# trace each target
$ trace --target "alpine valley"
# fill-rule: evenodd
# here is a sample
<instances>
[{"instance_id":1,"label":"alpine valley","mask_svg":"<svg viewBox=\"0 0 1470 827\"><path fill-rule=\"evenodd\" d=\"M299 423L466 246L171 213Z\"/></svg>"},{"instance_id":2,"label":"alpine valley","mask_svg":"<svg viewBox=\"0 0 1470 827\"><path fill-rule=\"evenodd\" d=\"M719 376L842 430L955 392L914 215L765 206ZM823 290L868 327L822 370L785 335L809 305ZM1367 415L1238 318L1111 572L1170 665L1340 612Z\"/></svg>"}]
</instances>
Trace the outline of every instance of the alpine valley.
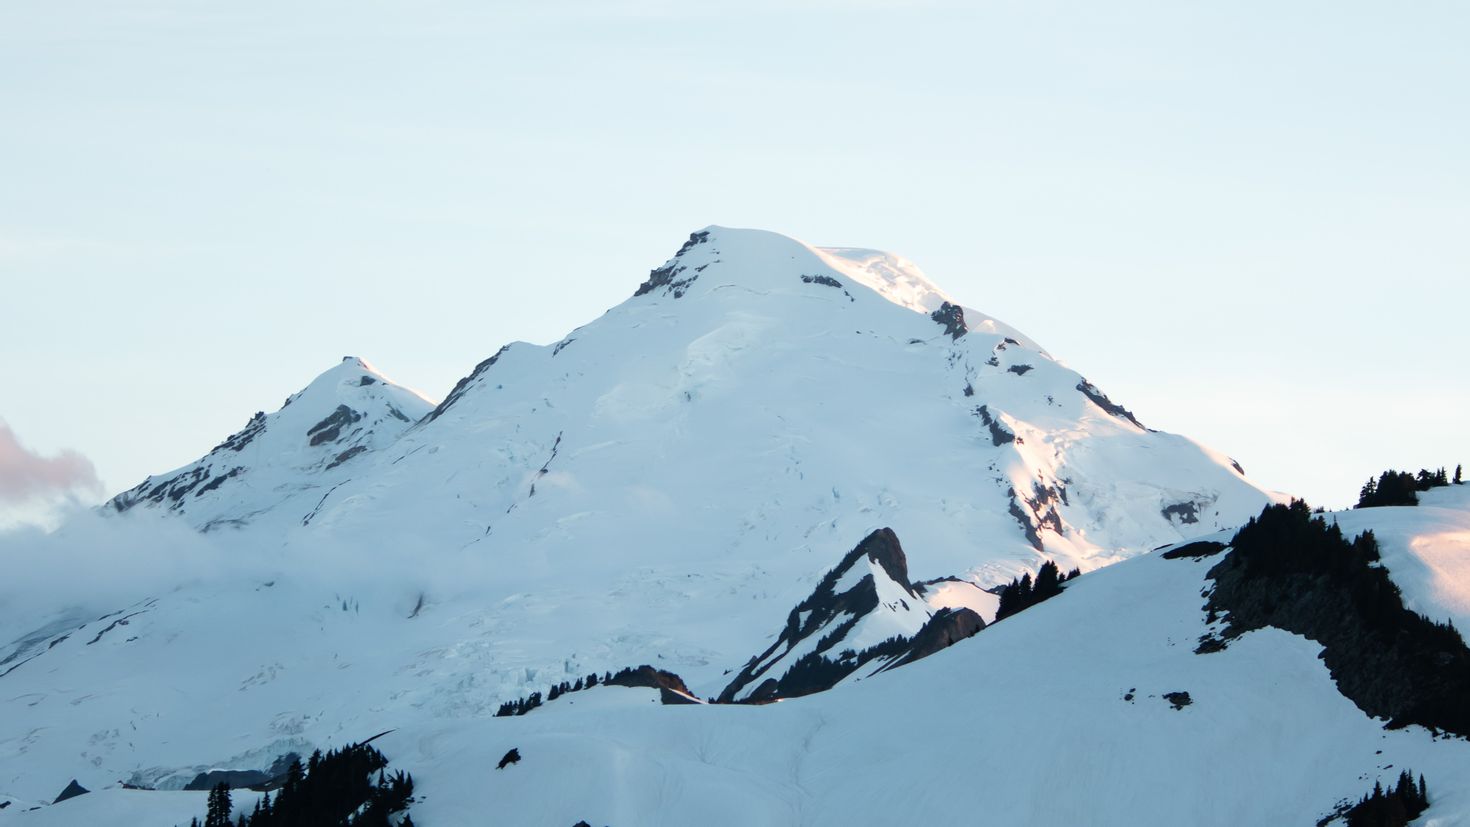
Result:
<instances>
[{"instance_id":1,"label":"alpine valley","mask_svg":"<svg viewBox=\"0 0 1470 827\"><path fill-rule=\"evenodd\" d=\"M1470 622L1470 487L1433 484L1410 504L1320 514L1255 484L1230 457L1159 430L1022 333L946 295L906 259L879 251L812 247L776 233L710 227L694 233L621 304L549 346L512 342L482 361L437 405L350 356L224 440L193 464L150 477L36 546L88 545L121 574L106 586L0 603L0 825L183 825L219 812L218 784L230 788L229 823L478 825L1286 825L1407 823L1363 820L1372 807L1408 809L1421 825L1470 824L1470 653L1456 631ZM280 813L367 741L388 761L377 795L401 772L413 778L406 807L358 800L329 821L260 817L263 797ZM1405 770L1428 807L1392 795Z\"/></svg>"}]
</instances>

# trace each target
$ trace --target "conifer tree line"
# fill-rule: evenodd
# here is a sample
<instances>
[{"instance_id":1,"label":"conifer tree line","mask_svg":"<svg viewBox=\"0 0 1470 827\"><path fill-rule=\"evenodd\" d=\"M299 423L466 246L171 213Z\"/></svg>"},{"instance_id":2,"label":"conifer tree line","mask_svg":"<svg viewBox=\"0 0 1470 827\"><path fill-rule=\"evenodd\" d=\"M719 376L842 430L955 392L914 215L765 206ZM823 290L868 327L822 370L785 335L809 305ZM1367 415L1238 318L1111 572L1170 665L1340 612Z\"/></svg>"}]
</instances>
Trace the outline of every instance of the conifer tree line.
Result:
<instances>
[{"instance_id":1,"label":"conifer tree line","mask_svg":"<svg viewBox=\"0 0 1470 827\"><path fill-rule=\"evenodd\" d=\"M1452 480L1443 467L1436 470L1422 469L1416 473L1387 470L1375 478L1369 478L1360 491L1360 496L1355 508L1390 506L1410 506L1419 504L1417 494L1438 487L1463 484L1463 467L1457 464Z\"/></svg>"},{"instance_id":2,"label":"conifer tree line","mask_svg":"<svg viewBox=\"0 0 1470 827\"><path fill-rule=\"evenodd\" d=\"M251 811L231 820L232 801L229 785L221 782L209 792L206 815L202 825L196 817L190 827L390 827L389 816L404 811L412 801L413 777L402 771L386 774L387 758L368 744L358 744L323 753L319 750L313 753L304 768L299 759L292 762L273 798L267 791ZM398 827L413 827L412 817L405 814Z\"/></svg>"},{"instance_id":3,"label":"conifer tree line","mask_svg":"<svg viewBox=\"0 0 1470 827\"><path fill-rule=\"evenodd\" d=\"M1228 637L1237 637L1245 631L1271 626L1312 639L1323 647L1322 658L1342 693L1370 715L1388 719L1390 729L1414 724L1470 737L1470 650L1452 621L1438 622L1406 608L1401 591L1380 562L1380 549L1372 530L1349 539L1338 524L1314 513L1305 501L1295 500L1289 504L1271 504L1239 530L1230 541L1231 552L1208 573L1215 583L1206 610L1229 617Z\"/></svg>"},{"instance_id":4,"label":"conifer tree line","mask_svg":"<svg viewBox=\"0 0 1470 827\"><path fill-rule=\"evenodd\" d=\"M545 696L546 701L554 700L565 694L595 687L601 683L611 682L613 676L611 672L606 672L601 680L596 673L592 673L571 683L565 681L551 686ZM513 701L502 703L496 713L496 717L505 717L522 715L540 706L543 701L543 693L533 692L526 697ZM620 674L633 670L620 670Z\"/></svg>"},{"instance_id":5,"label":"conifer tree line","mask_svg":"<svg viewBox=\"0 0 1470 827\"><path fill-rule=\"evenodd\" d=\"M546 693L532 692L528 696L501 704L496 713L495 717L505 717L523 715L545 703L569 693L594 688L600 684L655 688L670 687L683 692L688 691L682 680L675 674L645 664L637 667L626 667L614 672L606 671L600 679L595 672L573 682L563 681L551 686Z\"/></svg>"},{"instance_id":6,"label":"conifer tree line","mask_svg":"<svg viewBox=\"0 0 1470 827\"><path fill-rule=\"evenodd\" d=\"M1061 593L1063 583L1080 576L1080 569L1076 568L1066 573L1062 573L1054 561L1048 560L1040 568L1034 581L1028 573L1001 588L1000 601L995 620L998 621L1057 595Z\"/></svg>"},{"instance_id":7,"label":"conifer tree line","mask_svg":"<svg viewBox=\"0 0 1470 827\"><path fill-rule=\"evenodd\" d=\"M1421 773L1416 784L1410 772L1406 769L1400 775L1396 785L1391 790L1384 790L1380 782L1375 782L1374 790L1345 812L1346 827L1405 827L1427 809L1429 802L1426 783Z\"/></svg>"}]
</instances>

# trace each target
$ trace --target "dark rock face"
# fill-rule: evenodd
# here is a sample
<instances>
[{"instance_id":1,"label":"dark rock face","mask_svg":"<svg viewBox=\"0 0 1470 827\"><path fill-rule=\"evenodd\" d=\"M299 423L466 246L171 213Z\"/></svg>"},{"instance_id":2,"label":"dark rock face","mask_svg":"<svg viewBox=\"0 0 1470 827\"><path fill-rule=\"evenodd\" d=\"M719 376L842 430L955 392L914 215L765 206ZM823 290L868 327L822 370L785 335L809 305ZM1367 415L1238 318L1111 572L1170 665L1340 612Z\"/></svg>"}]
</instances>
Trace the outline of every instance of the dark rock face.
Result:
<instances>
[{"instance_id":1,"label":"dark rock face","mask_svg":"<svg viewBox=\"0 0 1470 827\"><path fill-rule=\"evenodd\" d=\"M356 456L368 450L367 446L363 445L358 445L338 454L326 467L327 471L346 462Z\"/></svg>"},{"instance_id":2,"label":"dark rock face","mask_svg":"<svg viewBox=\"0 0 1470 827\"><path fill-rule=\"evenodd\" d=\"M699 231L691 234L689 238L680 248L675 254L676 258L681 257L687 252L695 247L708 241L709 231Z\"/></svg>"},{"instance_id":3,"label":"dark rock face","mask_svg":"<svg viewBox=\"0 0 1470 827\"><path fill-rule=\"evenodd\" d=\"M1017 375L1023 375L1033 369L1032 365L1022 364L1016 364L1007 368L1008 371Z\"/></svg>"},{"instance_id":4,"label":"dark rock face","mask_svg":"<svg viewBox=\"0 0 1470 827\"><path fill-rule=\"evenodd\" d=\"M911 663L949 647L959 641L972 636L985 628L986 624L978 614L967 608L945 609L940 609L909 641L907 651L885 667L885 671Z\"/></svg>"},{"instance_id":5,"label":"dark rock face","mask_svg":"<svg viewBox=\"0 0 1470 827\"><path fill-rule=\"evenodd\" d=\"M360 379L359 386L369 386L376 383L376 381L374 377L364 375Z\"/></svg>"},{"instance_id":6,"label":"dark rock face","mask_svg":"<svg viewBox=\"0 0 1470 827\"><path fill-rule=\"evenodd\" d=\"M172 501L168 508L176 508L186 495L195 489L208 478L209 473L206 467L196 467L190 470L169 478L154 482L152 478L114 498L108 503L114 510L121 513L145 501L163 505L165 500Z\"/></svg>"},{"instance_id":7,"label":"dark rock face","mask_svg":"<svg viewBox=\"0 0 1470 827\"><path fill-rule=\"evenodd\" d=\"M1166 519L1172 520L1176 518L1180 524L1198 524L1198 505L1193 502L1183 502L1168 505L1161 509L1161 515Z\"/></svg>"},{"instance_id":8,"label":"dark rock face","mask_svg":"<svg viewBox=\"0 0 1470 827\"><path fill-rule=\"evenodd\" d=\"M215 489L242 471L236 468L224 474L211 478L211 467L203 464L174 476L158 480L151 478L110 500L106 505L120 514L143 502L149 502L159 505L167 504L170 509L177 509L191 491L196 496ZM256 412L243 429L229 437L211 450L210 457L225 451L240 452L263 432L267 424L264 412Z\"/></svg>"},{"instance_id":9,"label":"dark rock face","mask_svg":"<svg viewBox=\"0 0 1470 827\"><path fill-rule=\"evenodd\" d=\"M259 785L271 780L272 776L265 772L254 770L215 770L207 772L200 773L184 787L185 790L194 791L210 790L222 783L233 789L241 789Z\"/></svg>"},{"instance_id":10,"label":"dark rock face","mask_svg":"<svg viewBox=\"0 0 1470 827\"><path fill-rule=\"evenodd\" d=\"M1021 505L1013 488L1008 491L1009 498L1008 513L1017 521L1030 544L1038 551L1044 551L1044 546L1036 526Z\"/></svg>"},{"instance_id":11,"label":"dark rock face","mask_svg":"<svg viewBox=\"0 0 1470 827\"><path fill-rule=\"evenodd\" d=\"M52 803L54 804L89 793L91 791L81 786L74 778L55 799Z\"/></svg>"},{"instance_id":12,"label":"dark rock face","mask_svg":"<svg viewBox=\"0 0 1470 827\"><path fill-rule=\"evenodd\" d=\"M692 696L692 692L677 674L656 668L646 664L632 669L621 670L606 681L607 685L650 688L660 689L663 696L673 693L679 693ZM671 702L665 699L665 703Z\"/></svg>"},{"instance_id":13,"label":"dark rock face","mask_svg":"<svg viewBox=\"0 0 1470 827\"><path fill-rule=\"evenodd\" d=\"M308 430L309 444L315 446L328 442L339 440L343 428L360 420L362 415L345 405L339 405L334 412L313 426Z\"/></svg>"},{"instance_id":14,"label":"dark rock face","mask_svg":"<svg viewBox=\"0 0 1470 827\"><path fill-rule=\"evenodd\" d=\"M464 394L470 385L478 379L487 371L511 348L509 344L502 347L490 357L477 364L469 375L459 380L442 402L426 415L423 422L430 422L437 418Z\"/></svg>"},{"instance_id":15,"label":"dark rock face","mask_svg":"<svg viewBox=\"0 0 1470 827\"><path fill-rule=\"evenodd\" d=\"M779 681L766 675L770 668L780 662L781 653L788 652L799 643L819 633L824 633L812 655L819 656L845 637L863 617L878 607L879 599L871 574L865 575L853 586L840 593L835 590L840 579L864 557L879 565L897 583L908 585L906 557L895 533L888 528L876 530L844 556L838 564L823 577L810 595L790 611L784 628L774 643L764 652L750 660L720 694L719 700L729 702L748 685L758 680L766 679L756 694L766 700L773 699L784 689L783 697L797 690L821 691L810 687L811 681L801 676L800 661L787 669L799 672L788 680L784 675ZM860 664L855 663L823 689L847 675ZM828 625L843 615L846 619L829 629ZM910 589L910 594L917 603L921 598Z\"/></svg>"},{"instance_id":16,"label":"dark rock face","mask_svg":"<svg viewBox=\"0 0 1470 827\"><path fill-rule=\"evenodd\" d=\"M948 302L944 302L939 309L933 312L930 317L945 328L945 332L953 339L957 339L969 332L964 317L962 308Z\"/></svg>"},{"instance_id":17,"label":"dark rock face","mask_svg":"<svg viewBox=\"0 0 1470 827\"><path fill-rule=\"evenodd\" d=\"M1111 415L1125 420L1144 430L1149 430L1128 410L1122 406L1112 402L1101 390L1084 379L1075 388L1096 405Z\"/></svg>"},{"instance_id":18,"label":"dark rock face","mask_svg":"<svg viewBox=\"0 0 1470 827\"><path fill-rule=\"evenodd\" d=\"M1040 531L1050 529L1059 535L1064 531L1057 503L1068 504L1066 487L1045 485L1038 481L1033 483L1032 496L1028 497L1020 494L1013 488L1008 489L1009 504L1008 513L1015 518L1033 547L1038 551L1045 551Z\"/></svg>"},{"instance_id":19,"label":"dark rock face","mask_svg":"<svg viewBox=\"0 0 1470 827\"><path fill-rule=\"evenodd\" d=\"M681 298L692 283L697 280L699 271L704 268L696 268L694 274L684 278L678 277L688 269L676 261L693 248L708 241L709 231L691 233L689 240L675 253L675 261L661 268L651 271L647 280L640 285L634 293L635 297L645 295L663 289L665 295L672 295L674 299Z\"/></svg>"},{"instance_id":20,"label":"dark rock face","mask_svg":"<svg viewBox=\"0 0 1470 827\"><path fill-rule=\"evenodd\" d=\"M1289 506L1272 505L1241 529L1231 541L1231 551L1208 572L1215 585L1205 609L1227 615L1228 625L1221 640L1206 635L1197 652L1216 651L1247 631L1271 626L1308 637L1322 645L1322 658L1341 692L1367 714L1387 719L1392 729L1414 724L1470 737L1470 650L1453 626L1435 623L1405 608L1399 590L1380 566L1377 542L1370 531L1349 542L1337 527L1312 514L1306 504L1298 501Z\"/></svg>"},{"instance_id":21,"label":"dark rock face","mask_svg":"<svg viewBox=\"0 0 1470 827\"><path fill-rule=\"evenodd\" d=\"M497 769L503 769L507 766L518 763L522 758L517 748L512 748L505 754L497 765Z\"/></svg>"},{"instance_id":22,"label":"dark rock face","mask_svg":"<svg viewBox=\"0 0 1470 827\"><path fill-rule=\"evenodd\" d=\"M855 301L854 297L849 293L837 279L824 275L801 275L800 278L804 283L815 284L831 287L837 289L841 289L843 293L851 303Z\"/></svg>"},{"instance_id":23,"label":"dark rock face","mask_svg":"<svg viewBox=\"0 0 1470 827\"><path fill-rule=\"evenodd\" d=\"M886 528L873 532L826 574L809 597L793 608L778 639L767 650L750 660L720 694L719 702L731 702L754 683L744 702L760 703L824 691L872 661L888 661L881 669L894 668L925 657L981 630L985 624L978 615L967 609L940 609L910 638L896 636L860 651L837 648L862 618L879 607L879 598L872 574L866 574L847 590L837 593L836 586L865 556L919 603L922 589L908 580L907 561L895 533ZM773 674L785 655L803 641L817 639L814 649L785 666L779 677Z\"/></svg>"},{"instance_id":24,"label":"dark rock face","mask_svg":"<svg viewBox=\"0 0 1470 827\"><path fill-rule=\"evenodd\" d=\"M635 292L634 297L645 295L663 288L665 295L672 295L674 299L682 298L690 285L696 281L698 277L697 273L682 279L678 278L687 268L680 265L671 265L651 271L648 278Z\"/></svg>"},{"instance_id":25,"label":"dark rock face","mask_svg":"<svg viewBox=\"0 0 1470 827\"><path fill-rule=\"evenodd\" d=\"M1176 691L1167 693L1162 696L1175 710L1180 710L1192 704L1192 699L1190 695L1187 691Z\"/></svg>"},{"instance_id":26,"label":"dark rock face","mask_svg":"<svg viewBox=\"0 0 1470 827\"><path fill-rule=\"evenodd\" d=\"M232 435L215 448L212 452L226 449L238 452L248 445L265 428L265 413L257 411L242 430Z\"/></svg>"},{"instance_id":27,"label":"dark rock face","mask_svg":"<svg viewBox=\"0 0 1470 827\"><path fill-rule=\"evenodd\" d=\"M1002 445L1016 441L1016 437L1013 432L990 413L987 405L981 405L974 409L974 414L979 417L989 430L994 446L998 447Z\"/></svg>"},{"instance_id":28,"label":"dark rock face","mask_svg":"<svg viewBox=\"0 0 1470 827\"><path fill-rule=\"evenodd\" d=\"M1227 548L1224 544L1210 541L1198 541L1179 546L1164 552L1160 555L1165 559L1192 559L1199 560L1219 553Z\"/></svg>"},{"instance_id":29,"label":"dark rock face","mask_svg":"<svg viewBox=\"0 0 1470 827\"><path fill-rule=\"evenodd\" d=\"M195 492L196 497L218 488L226 481L237 476L244 471L244 467L235 467L226 473L214 478Z\"/></svg>"}]
</instances>

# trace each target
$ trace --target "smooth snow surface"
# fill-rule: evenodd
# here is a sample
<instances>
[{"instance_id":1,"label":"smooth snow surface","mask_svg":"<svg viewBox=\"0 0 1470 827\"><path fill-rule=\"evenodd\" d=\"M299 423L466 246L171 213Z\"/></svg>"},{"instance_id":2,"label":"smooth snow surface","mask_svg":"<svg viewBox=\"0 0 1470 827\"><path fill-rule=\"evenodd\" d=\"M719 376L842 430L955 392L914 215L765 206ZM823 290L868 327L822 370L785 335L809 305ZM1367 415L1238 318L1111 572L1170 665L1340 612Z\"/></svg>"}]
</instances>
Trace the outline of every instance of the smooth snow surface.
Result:
<instances>
[{"instance_id":1,"label":"smooth snow surface","mask_svg":"<svg viewBox=\"0 0 1470 827\"><path fill-rule=\"evenodd\" d=\"M1438 622L1451 621L1463 635L1470 632L1470 486L1453 485L1419 493L1419 506L1375 508L1341 512L1336 519L1347 534L1354 535L1371 528L1379 542L1383 565L1402 592L1407 607Z\"/></svg>"},{"instance_id":2,"label":"smooth snow surface","mask_svg":"<svg viewBox=\"0 0 1470 827\"><path fill-rule=\"evenodd\" d=\"M1307 700L1296 738L1328 715L1355 745L1359 725L1330 702L1305 642L1243 645L1215 661L1186 658L1194 618L1148 590L1194 570L1147 560L1081 582L1050 621L1008 620L959 648L827 696L756 709L656 708L637 690L579 693L517 720L489 718L499 704L561 681L643 663L678 672L701 698L716 693L773 635L818 579L872 530L891 526L902 540L914 582L957 577L871 625L874 639L913 628L938 605L966 605L993 617L992 588L1049 559L1090 571L1161 545L1235 526L1272 499L1220 455L1183 437L1143 429L1024 336L971 310L957 340L925 312L948 299L906 260L872 251L821 250L773 233L712 227L698 233L632 297L550 347L516 342L479 366L437 408L350 359L198 461L122 495L118 529L156 511L208 532L198 541L230 563L229 576L182 576L39 613L0 601L0 794L48 802L72 777L103 790L123 779L177 789L203 768L261 768L284 751L326 748L396 728L385 750L424 783L423 824L463 824L471 811L520 813L506 823L674 824L698 811L706 823L835 823L841 814L995 812L997 823L1054 823L1090 799L1107 814L1140 789L1098 790L1123 778L1201 770L1204 759L1172 761L1185 735L1217 749L1274 747L1277 732L1230 733L1220 698L1180 712L1111 707L1124 681L1166 692L1251 666L1251 651ZM479 756L522 738L534 756L515 773L487 774ZM1329 795L1362 793L1345 756L1319 773ZM1045 661L1010 661L1019 630L1038 624L1028 646L1071 648ZM1016 750L1033 715L1056 721L1048 752ZM1182 786L1169 813L1194 792L1225 813L1253 815L1237 798ZM1026 821L1005 788L1048 802ZM1084 764L1119 737L1139 758L1112 751L1105 767ZM1095 710L1098 741L1064 739ZM1283 761L1341 744L1283 744ZM1197 584L1186 582L1176 600L1198 609ZM1150 625L1179 629L1176 651ZM1239 674L1220 692L1254 693ZM1054 779L1060 794L1037 790L1036 779Z\"/></svg>"}]
</instances>

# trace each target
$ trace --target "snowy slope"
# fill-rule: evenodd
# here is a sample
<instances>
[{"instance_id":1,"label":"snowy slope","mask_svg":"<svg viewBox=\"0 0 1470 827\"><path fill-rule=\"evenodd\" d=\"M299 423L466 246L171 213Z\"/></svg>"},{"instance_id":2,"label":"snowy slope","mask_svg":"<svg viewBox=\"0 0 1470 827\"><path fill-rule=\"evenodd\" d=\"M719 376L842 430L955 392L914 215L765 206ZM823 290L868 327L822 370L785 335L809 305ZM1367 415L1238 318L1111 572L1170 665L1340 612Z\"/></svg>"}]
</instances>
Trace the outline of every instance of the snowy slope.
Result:
<instances>
[{"instance_id":1,"label":"snowy slope","mask_svg":"<svg viewBox=\"0 0 1470 827\"><path fill-rule=\"evenodd\" d=\"M1339 694L1312 641L1274 629L1250 632L1221 652L1196 655L1194 643L1209 629L1200 598L1217 557L1169 559L1154 553L1071 581L1062 595L1005 620L921 662L809 697L763 706L662 706L655 691L609 687L571 694L522 717L446 721L412 704L401 704L371 720L397 729L376 743L418 780L417 824L616 825L826 825L918 822L1023 825L1310 825L1407 767L1428 778L1432 807L1417 824L1438 827L1470 823L1470 741L1435 737L1419 727L1388 731ZM139 824L138 797L117 814L84 797L33 813L0 814L0 824ZM1373 510L1349 514L1382 535L1393 524L1408 537L1431 536L1442 516ZM175 794L159 793L155 823L182 819ZM523 755L520 764L496 771L497 758L514 746ZM1187 706L1164 696L1187 691Z\"/></svg>"},{"instance_id":2,"label":"snowy slope","mask_svg":"<svg viewBox=\"0 0 1470 827\"><path fill-rule=\"evenodd\" d=\"M436 409L349 361L194 465L153 479L115 501L124 511L145 502L209 532L208 547L235 566L226 577L201 577L18 617L4 612L1 658L20 651L0 678L0 793L47 801L73 776L94 790L125 780L176 788L204 768L261 769L285 751L331 746L381 731L470 727L506 701L588 673L647 663L679 673L702 698L717 694L744 663L770 646L790 612L863 537L888 526L904 541L909 581L879 602L902 609L856 627L861 634L906 633L940 607L965 606L993 618L991 588L1049 558L1086 571L1243 520L1270 499L1225 457L1178 436L1154 432L1024 336L951 300L904 259L868 251L818 249L773 233L712 228L699 232L624 303L550 347L516 343L484 361ZM925 582L924 607L904 606L902 589Z\"/></svg>"},{"instance_id":3,"label":"snowy slope","mask_svg":"<svg viewBox=\"0 0 1470 827\"><path fill-rule=\"evenodd\" d=\"M1437 622L1449 621L1463 632L1470 632L1470 486L1451 485L1419 493L1420 505L1412 507L1384 507L1341 512L1334 518L1350 536L1371 528L1379 542L1383 564L1396 584L1404 594L1407 607Z\"/></svg>"},{"instance_id":4,"label":"snowy slope","mask_svg":"<svg viewBox=\"0 0 1470 827\"><path fill-rule=\"evenodd\" d=\"M1429 778L1432 807L1416 825L1470 824L1470 741L1438 738L1418 727L1388 731L1339 694L1312 641L1271 628L1250 633L1221 653L1195 654L1194 643L1208 628L1199 600L1215 558L1173 560L1150 554L1073 581L1062 596L1001 622L926 661L824 694L761 707L661 707L647 691L608 689L570 697L527 717L389 740L404 761L456 768L425 783L416 820L466 824L477 808L502 814L508 823L729 824L993 823L1010 825L1133 824L1312 824L1407 767ZM1431 508L1340 513L1383 537L1392 534L1413 542L1438 536L1447 519L1466 520L1470 498L1457 490L1439 492ZM485 758L516 745L525 759L505 772L490 770ZM1163 696L1182 690L1191 698L1181 709Z\"/></svg>"},{"instance_id":5,"label":"snowy slope","mask_svg":"<svg viewBox=\"0 0 1470 827\"><path fill-rule=\"evenodd\" d=\"M200 460L168 473L153 476L107 503L112 511L123 512L135 507L166 509L179 514L200 530L244 526L258 515L300 505L315 490L318 496L366 464L361 455L390 444L433 406L417 393L392 383L359 358L346 356L341 363L320 375L304 389L289 397L281 409L271 414L256 413L242 430L232 435Z\"/></svg>"}]
</instances>

